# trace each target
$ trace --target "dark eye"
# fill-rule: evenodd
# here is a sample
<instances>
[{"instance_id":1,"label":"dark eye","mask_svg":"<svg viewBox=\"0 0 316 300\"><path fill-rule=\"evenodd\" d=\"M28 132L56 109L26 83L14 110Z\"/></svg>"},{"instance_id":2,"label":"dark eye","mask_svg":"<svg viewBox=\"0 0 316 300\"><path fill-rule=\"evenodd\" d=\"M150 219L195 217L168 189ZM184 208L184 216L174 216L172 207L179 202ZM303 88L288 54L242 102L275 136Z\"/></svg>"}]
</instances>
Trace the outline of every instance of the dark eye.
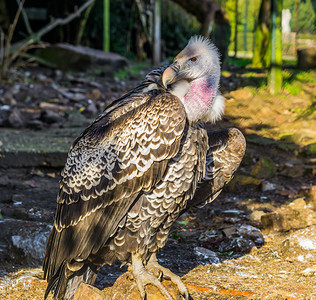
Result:
<instances>
[{"instance_id":1,"label":"dark eye","mask_svg":"<svg viewBox=\"0 0 316 300\"><path fill-rule=\"evenodd\" d=\"M189 60L193 62L197 61L197 57L193 57Z\"/></svg>"}]
</instances>

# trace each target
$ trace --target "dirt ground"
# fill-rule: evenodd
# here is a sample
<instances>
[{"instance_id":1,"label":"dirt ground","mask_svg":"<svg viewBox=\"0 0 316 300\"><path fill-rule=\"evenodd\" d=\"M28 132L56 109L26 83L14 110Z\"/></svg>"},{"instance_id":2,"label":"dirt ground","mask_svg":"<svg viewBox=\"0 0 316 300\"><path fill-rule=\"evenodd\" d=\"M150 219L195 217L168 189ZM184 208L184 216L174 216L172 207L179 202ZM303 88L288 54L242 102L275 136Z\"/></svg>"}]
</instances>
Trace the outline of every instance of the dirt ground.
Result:
<instances>
[{"instance_id":1,"label":"dirt ground","mask_svg":"<svg viewBox=\"0 0 316 300\"><path fill-rule=\"evenodd\" d=\"M272 96L264 89L257 88L264 79L264 74L252 70L236 69L222 74L221 89L227 101L225 117L217 126L210 125L209 129L236 127L242 130L247 140L247 150L242 166L232 182L215 201L203 208L185 213L174 225L167 246L158 253L159 262L181 276L188 287L192 299L316 299L316 190L316 161L314 145L316 141L316 117L315 113L316 75L313 71L297 77L292 69L291 84L300 88L297 94L285 89L282 95ZM47 285L40 267L43 252L39 251L38 256L19 247L12 237L27 236L38 238L38 244L30 244L34 252L44 244L41 234L49 232L53 220L58 183L61 166L42 166L30 167L0 167L0 207L1 211L0 226L0 299L42 299ZM13 128L22 134L25 127L43 132L52 128L70 128L76 120L73 116L80 113L78 132L109 102L125 90L134 86L143 73L122 79L105 78L82 79L80 74L64 75L60 78L47 69L30 70L34 82L22 81L18 92L12 95L11 103L3 96L15 86L17 81L5 83L0 86L2 96L0 104L11 106L10 116L3 120L1 131L13 126L14 122L20 121L23 126ZM138 299L135 283L123 274L126 270L118 265L106 266L100 271L95 286L114 299ZM148 287L148 299L160 299L159 294L154 288ZM27 91L30 84L36 85L36 93ZM169 290L176 289L166 280ZM53 108L54 114L47 110L48 104ZM21 112L28 112L28 117L21 117ZM11 116L15 108L15 119ZM175 298L180 297L175 290Z\"/></svg>"}]
</instances>

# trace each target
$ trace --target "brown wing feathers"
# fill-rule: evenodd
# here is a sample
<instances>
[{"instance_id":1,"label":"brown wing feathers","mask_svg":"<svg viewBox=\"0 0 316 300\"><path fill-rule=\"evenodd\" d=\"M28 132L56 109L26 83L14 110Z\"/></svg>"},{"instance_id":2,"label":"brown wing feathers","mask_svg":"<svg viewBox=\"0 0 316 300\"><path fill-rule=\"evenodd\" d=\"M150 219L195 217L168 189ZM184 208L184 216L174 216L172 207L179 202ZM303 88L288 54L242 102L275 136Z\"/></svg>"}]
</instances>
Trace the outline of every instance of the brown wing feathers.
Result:
<instances>
[{"instance_id":1,"label":"brown wing feathers","mask_svg":"<svg viewBox=\"0 0 316 300\"><path fill-rule=\"evenodd\" d=\"M235 128L221 130L208 132L208 143L209 147L206 156L206 169L205 176L198 185L196 192L193 198L190 202L190 206L202 205L203 206L212 201L218 196L222 189L232 178L239 166L246 150L246 142L242 132Z\"/></svg>"},{"instance_id":2,"label":"brown wing feathers","mask_svg":"<svg viewBox=\"0 0 316 300\"><path fill-rule=\"evenodd\" d=\"M113 233L141 190L147 191L162 178L166 166L166 162L178 152L186 121L184 109L180 101L168 93L163 96L158 96L125 114L123 118L118 118L101 128L97 128L102 119L92 125L76 142L70 152L62 177L54 228L49 239L44 267L45 276L49 281L62 266L65 259L69 262L73 259L84 260L88 258L91 253L96 253Z\"/></svg>"}]
</instances>

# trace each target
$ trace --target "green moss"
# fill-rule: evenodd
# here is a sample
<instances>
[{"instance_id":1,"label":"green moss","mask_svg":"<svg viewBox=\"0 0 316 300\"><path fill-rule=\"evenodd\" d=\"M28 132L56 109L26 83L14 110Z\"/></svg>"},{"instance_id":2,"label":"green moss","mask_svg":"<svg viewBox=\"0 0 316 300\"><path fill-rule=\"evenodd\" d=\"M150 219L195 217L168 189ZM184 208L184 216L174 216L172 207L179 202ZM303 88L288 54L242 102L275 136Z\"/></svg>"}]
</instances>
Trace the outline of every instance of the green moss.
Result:
<instances>
[{"instance_id":1,"label":"green moss","mask_svg":"<svg viewBox=\"0 0 316 300\"><path fill-rule=\"evenodd\" d=\"M273 177L276 173L276 168L274 163L271 159L267 157L263 157L256 163L251 172L251 176L252 176L256 178L260 178L265 179Z\"/></svg>"}]
</instances>

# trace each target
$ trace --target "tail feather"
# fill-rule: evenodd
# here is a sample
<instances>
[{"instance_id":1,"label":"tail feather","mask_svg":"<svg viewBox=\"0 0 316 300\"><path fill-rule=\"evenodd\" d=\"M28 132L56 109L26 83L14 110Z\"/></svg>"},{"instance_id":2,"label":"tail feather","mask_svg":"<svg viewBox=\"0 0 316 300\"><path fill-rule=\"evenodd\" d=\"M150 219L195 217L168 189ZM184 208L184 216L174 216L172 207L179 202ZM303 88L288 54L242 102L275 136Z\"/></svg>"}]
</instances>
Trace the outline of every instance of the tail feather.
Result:
<instances>
[{"instance_id":1,"label":"tail feather","mask_svg":"<svg viewBox=\"0 0 316 300\"><path fill-rule=\"evenodd\" d=\"M44 300L46 299L51 291L54 291L54 299L63 300L71 300L74 296L82 281L88 284L93 284L97 275L97 270L95 266L89 264L85 264L81 269L68 276L66 274L68 270L66 268L66 263L64 262L54 276L50 279L44 296Z\"/></svg>"}]
</instances>

